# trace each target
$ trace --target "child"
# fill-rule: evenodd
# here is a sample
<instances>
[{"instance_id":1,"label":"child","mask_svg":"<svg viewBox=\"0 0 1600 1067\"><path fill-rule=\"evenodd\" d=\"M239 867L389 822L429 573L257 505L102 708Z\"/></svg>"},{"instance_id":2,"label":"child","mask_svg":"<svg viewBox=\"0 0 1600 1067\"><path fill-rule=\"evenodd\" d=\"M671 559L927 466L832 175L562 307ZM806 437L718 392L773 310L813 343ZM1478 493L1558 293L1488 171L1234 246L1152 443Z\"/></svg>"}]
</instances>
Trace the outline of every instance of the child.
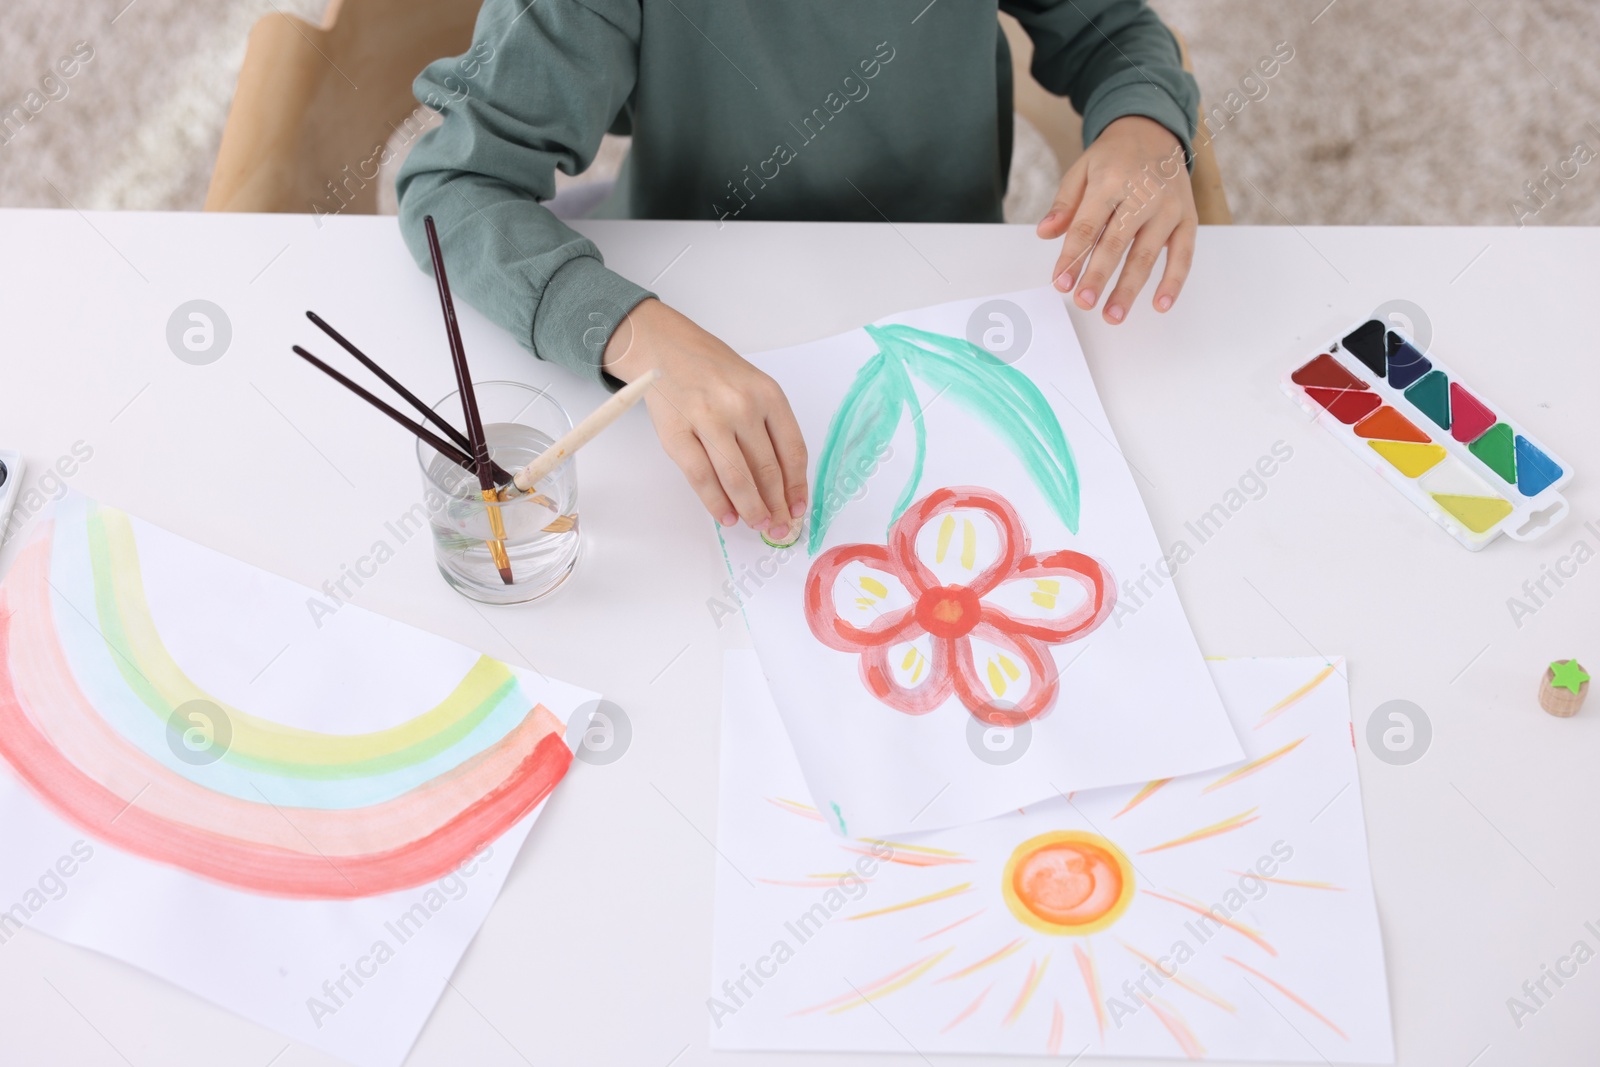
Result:
<instances>
[{"instance_id":1,"label":"child","mask_svg":"<svg viewBox=\"0 0 1600 1067\"><path fill-rule=\"evenodd\" d=\"M605 213L653 218L999 222L1012 145L1011 63L993 0L484 0L471 53L432 64L416 80L416 96L442 108L443 124L420 141L397 179L403 232L420 265L429 262L421 219L435 216L456 290L542 357L599 379L629 380L653 366L664 373L647 406L662 443L713 517L727 526L742 520L783 541L806 509L806 449L790 407L774 381L640 286L605 269L599 250L540 205L554 196L555 169L574 175L589 166L606 131L632 134L632 147ZM1035 42L1032 74L1046 89L1070 98L1083 119L1086 153L1064 176L1053 207L1037 227L1040 238L1064 238L1053 281L1083 309L1094 309L1126 252L1126 262L1102 312L1107 323L1121 323L1165 247L1167 264L1153 296L1157 311L1170 309L1189 269L1197 222L1186 166L1199 89L1182 68L1175 39L1141 0L998 0Z\"/></svg>"}]
</instances>

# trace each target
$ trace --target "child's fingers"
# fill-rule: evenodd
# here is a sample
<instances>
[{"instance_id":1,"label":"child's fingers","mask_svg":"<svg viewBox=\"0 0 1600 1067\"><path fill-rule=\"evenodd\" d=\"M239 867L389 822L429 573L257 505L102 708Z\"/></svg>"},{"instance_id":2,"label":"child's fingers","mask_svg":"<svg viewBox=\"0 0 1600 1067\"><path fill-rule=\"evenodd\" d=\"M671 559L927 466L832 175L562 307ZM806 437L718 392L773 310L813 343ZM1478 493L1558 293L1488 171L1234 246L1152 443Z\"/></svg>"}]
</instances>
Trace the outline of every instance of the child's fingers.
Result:
<instances>
[{"instance_id":1,"label":"child's fingers","mask_svg":"<svg viewBox=\"0 0 1600 1067\"><path fill-rule=\"evenodd\" d=\"M778 460L764 422L758 422L752 427L739 429L737 438L770 522L768 533L774 540L781 540L787 536L790 521L785 493L783 470Z\"/></svg>"},{"instance_id":2,"label":"child's fingers","mask_svg":"<svg viewBox=\"0 0 1600 1067\"><path fill-rule=\"evenodd\" d=\"M1103 315L1105 321L1116 325L1124 320L1134 299L1143 288L1150 276L1162 249L1173 231L1176 219L1159 214L1139 230L1128 253L1115 289L1107 299Z\"/></svg>"},{"instance_id":3,"label":"child's fingers","mask_svg":"<svg viewBox=\"0 0 1600 1067\"><path fill-rule=\"evenodd\" d=\"M1158 311L1164 312L1170 309L1180 293L1191 268L1197 235L1197 219L1191 214L1184 217L1174 230L1167 243L1167 257L1165 269L1154 296L1154 305Z\"/></svg>"},{"instance_id":4,"label":"child's fingers","mask_svg":"<svg viewBox=\"0 0 1600 1067\"><path fill-rule=\"evenodd\" d=\"M663 446L670 459L679 466L689 484L715 521L725 526L731 526L738 521L736 510L722 489L721 483L703 445L691 431L663 438Z\"/></svg>"},{"instance_id":5,"label":"child's fingers","mask_svg":"<svg viewBox=\"0 0 1600 1067\"><path fill-rule=\"evenodd\" d=\"M714 430L702 430L698 433L722 487L740 516L753 529L764 529L770 516L736 437L731 429L720 426Z\"/></svg>"},{"instance_id":6,"label":"child's fingers","mask_svg":"<svg viewBox=\"0 0 1600 1067\"><path fill-rule=\"evenodd\" d=\"M780 395L780 402L767 416L765 424L782 469L788 515L798 522L805 513L808 495L807 476L808 453L798 424L786 399Z\"/></svg>"},{"instance_id":7,"label":"child's fingers","mask_svg":"<svg viewBox=\"0 0 1600 1067\"><path fill-rule=\"evenodd\" d=\"M1062 178L1054 203L1038 225L1036 232L1041 239L1055 239L1065 233L1083 197L1087 178L1087 168L1081 157L1079 161L1072 166Z\"/></svg>"},{"instance_id":8,"label":"child's fingers","mask_svg":"<svg viewBox=\"0 0 1600 1067\"><path fill-rule=\"evenodd\" d=\"M1059 291L1070 292L1083 271L1084 265L1111 217L1117 202L1117 194L1113 191L1096 187L1085 191L1066 230L1061 253L1054 268L1054 284Z\"/></svg>"},{"instance_id":9,"label":"child's fingers","mask_svg":"<svg viewBox=\"0 0 1600 1067\"><path fill-rule=\"evenodd\" d=\"M1116 217L1112 208L1097 242L1093 246L1086 264L1078 276L1075 304L1086 310L1094 307L1105 292L1111 276L1134 238L1134 230L1128 217Z\"/></svg>"}]
</instances>

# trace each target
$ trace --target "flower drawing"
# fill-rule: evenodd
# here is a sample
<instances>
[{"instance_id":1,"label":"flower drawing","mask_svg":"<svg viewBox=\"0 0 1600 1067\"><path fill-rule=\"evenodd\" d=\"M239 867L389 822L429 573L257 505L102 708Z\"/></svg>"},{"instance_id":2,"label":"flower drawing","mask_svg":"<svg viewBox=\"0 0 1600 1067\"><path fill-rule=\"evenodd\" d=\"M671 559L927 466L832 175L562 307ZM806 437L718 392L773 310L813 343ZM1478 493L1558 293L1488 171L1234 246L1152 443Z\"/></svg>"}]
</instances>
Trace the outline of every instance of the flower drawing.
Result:
<instances>
[{"instance_id":1,"label":"flower drawing","mask_svg":"<svg viewBox=\"0 0 1600 1067\"><path fill-rule=\"evenodd\" d=\"M1070 549L1032 555L1028 534L1013 506L993 491L974 487L941 487L906 509L890 527L886 544L842 544L819 555L807 575L803 607L812 632L826 647L859 655L861 681L879 702L914 716L934 710L954 695L980 722L1011 728L1042 715L1054 705L1060 684L1050 646L1088 636L1112 613L1117 589L1110 572L1096 559Z\"/></svg>"}]
</instances>

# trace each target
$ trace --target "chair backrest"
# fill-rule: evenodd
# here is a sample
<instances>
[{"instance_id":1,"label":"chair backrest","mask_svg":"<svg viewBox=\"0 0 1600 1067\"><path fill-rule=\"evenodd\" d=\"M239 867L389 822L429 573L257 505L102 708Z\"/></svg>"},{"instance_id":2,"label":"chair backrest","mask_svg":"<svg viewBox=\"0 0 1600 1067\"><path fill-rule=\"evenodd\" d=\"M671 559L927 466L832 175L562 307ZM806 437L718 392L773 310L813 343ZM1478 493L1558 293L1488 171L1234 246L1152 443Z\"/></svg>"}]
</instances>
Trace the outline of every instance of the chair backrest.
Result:
<instances>
[{"instance_id":1,"label":"chair backrest","mask_svg":"<svg viewBox=\"0 0 1600 1067\"><path fill-rule=\"evenodd\" d=\"M410 88L416 74L433 59L468 51L480 0L331 0L321 27L280 12L262 18L252 30L205 203L206 211L374 213L377 209L377 176L393 133L416 122L417 105ZM1081 122L1070 103L1045 91L1030 75L1032 42L1014 18L1000 15L1013 57L1015 106L1044 136L1064 170L1081 154ZM1210 139L1199 138L1191 179L1201 223L1232 222Z\"/></svg>"},{"instance_id":2,"label":"chair backrest","mask_svg":"<svg viewBox=\"0 0 1600 1067\"><path fill-rule=\"evenodd\" d=\"M205 203L205 210L273 212L349 211L375 213L377 168L389 139L419 108L410 88L415 77L431 60L468 51L479 4L473 0L331 0L321 27L280 12L261 18L252 31Z\"/></svg>"}]
</instances>

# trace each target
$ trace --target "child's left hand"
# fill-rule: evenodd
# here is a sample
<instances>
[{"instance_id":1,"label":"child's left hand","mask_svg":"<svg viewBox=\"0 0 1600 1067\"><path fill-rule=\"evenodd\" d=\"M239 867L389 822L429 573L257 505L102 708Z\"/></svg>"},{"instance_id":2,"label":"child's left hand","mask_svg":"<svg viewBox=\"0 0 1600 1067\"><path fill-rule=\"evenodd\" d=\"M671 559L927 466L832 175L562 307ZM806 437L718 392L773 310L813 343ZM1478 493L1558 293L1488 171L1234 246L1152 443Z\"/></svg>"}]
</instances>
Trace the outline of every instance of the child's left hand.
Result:
<instances>
[{"instance_id":1,"label":"child's left hand","mask_svg":"<svg viewBox=\"0 0 1600 1067\"><path fill-rule=\"evenodd\" d=\"M1075 303L1085 310L1094 308L1126 251L1127 260L1114 291L1107 297L1102 318L1113 325L1121 322L1148 279L1163 247L1167 249L1166 265L1152 302L1157 311L1166 312L1179 295L1192 261L1198 220L1182 145L1174 135L1159 123L1141 116L1125 116L1110 123L1062 178L1055 202L1036 230L1041 239L1066 238L1053 273L1055 288L1069 293L1077 283Z\"/></svg>"}]
</instances>

